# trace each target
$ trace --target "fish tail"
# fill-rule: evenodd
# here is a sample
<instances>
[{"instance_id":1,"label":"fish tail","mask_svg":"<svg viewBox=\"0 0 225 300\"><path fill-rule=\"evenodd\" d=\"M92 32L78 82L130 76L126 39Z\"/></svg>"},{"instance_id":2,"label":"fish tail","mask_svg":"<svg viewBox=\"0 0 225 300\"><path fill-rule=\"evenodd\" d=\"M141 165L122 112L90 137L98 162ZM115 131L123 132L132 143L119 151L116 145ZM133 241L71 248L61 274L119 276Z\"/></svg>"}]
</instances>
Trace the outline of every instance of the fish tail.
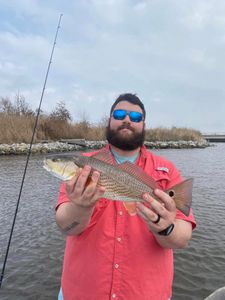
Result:
<instances>
[{"instance_id":1,"label":"fish tail","mask_svg":"<svg viewBox=\"0 0 225 300\"><path fill-rule=\"evenodd\" d=\"M167 194L173 198L176 204L176 207L181 211L187 216L188 216L190 212L190 208L192 203L192 197L193 179L191 178L189 178L176 185L165 191Z\"/></svg>"}]
</instances>

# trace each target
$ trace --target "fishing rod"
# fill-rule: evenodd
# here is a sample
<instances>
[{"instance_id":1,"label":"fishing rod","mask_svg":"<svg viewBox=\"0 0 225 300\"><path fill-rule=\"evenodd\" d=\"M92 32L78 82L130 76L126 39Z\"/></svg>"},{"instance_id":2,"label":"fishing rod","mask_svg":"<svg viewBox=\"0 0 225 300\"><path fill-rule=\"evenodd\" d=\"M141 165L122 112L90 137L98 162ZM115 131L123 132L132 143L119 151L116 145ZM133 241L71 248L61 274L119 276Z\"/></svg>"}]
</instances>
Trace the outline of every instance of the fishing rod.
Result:
<instances>
[{"instance_id":1,"label":"fishing rod","mask_svg":"<svg viewBox=\"0 0 225 300\"><path fill-rule=\"evenodd\" d=\"M15 212L11 229L6 252L4 260L0 278L0 287L1 289L3 279L8 256L12 238L14 228L18 211L21 196L23 188L25 178L28 165L30 156L35 134L41 109L41 106L45 90L49 72L52 61L54 51L59 30L61 21L63 14L60 14L60 15L56 31L53 45L48 65L46 74L42 91L36 117L31 140L28 152L25 166L21 184Z\"/></svg>"}]
</instances>

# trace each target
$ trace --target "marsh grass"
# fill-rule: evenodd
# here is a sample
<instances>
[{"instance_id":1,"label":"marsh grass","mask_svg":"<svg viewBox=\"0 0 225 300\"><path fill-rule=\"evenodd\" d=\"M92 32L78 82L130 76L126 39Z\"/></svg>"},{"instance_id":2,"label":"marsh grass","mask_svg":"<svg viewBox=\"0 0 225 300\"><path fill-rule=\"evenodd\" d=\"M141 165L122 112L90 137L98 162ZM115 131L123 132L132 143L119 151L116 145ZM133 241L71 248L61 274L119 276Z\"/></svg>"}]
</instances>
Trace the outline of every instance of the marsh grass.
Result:
<instances>
[{"instance_id":1,"label":"marsh grass","mask_svg":"<svg viewBox=\"0 0 225 300\"><path fill-rule=\"evenodd\" d=\"M105 120L96 125L84 120L78 123L73 123L60 119L47 116L40 116L34 142L38 142L42 140L56 141L62 139L77 139L83 138L87 140L105 140L105 127L107 123ZM0 113L0 144L7 143L7 144L18 143L29 143L31 140L33 130L35 122L35 117L33 116L13 115ZM160 127L161 128L150 129L146 129L146 141L171 141L186 140L198 141L202 140L202 136L200 132L193 129L172 127L172 129Z\"/></svg>"},{"instance_id":2,"label":"marsh grass","mask_svg":"<svg viewBox=\"0 0 225 300\"><path fill-rule=\"evenodd\" d=\"M188 128L180 128L174 127L170 128L158 127L160 128L151 129L147 129L146 132L146 140L149 141L155 142L156 141L181 141L179 140L188 141L201 141L203 138L201 132L194 129Z\"/></svg>"},{"instance_id":3,"label":"marsh grass","mask_svg":"<svg viewBox=\"0 0 225 300\"><path fill-rule=\"evenodd\" d=\"M0 114L0 143L7 143L26 142L30 141L34 124L34 118L22 116L16 116Z\"/></svg>"}]
</instances>

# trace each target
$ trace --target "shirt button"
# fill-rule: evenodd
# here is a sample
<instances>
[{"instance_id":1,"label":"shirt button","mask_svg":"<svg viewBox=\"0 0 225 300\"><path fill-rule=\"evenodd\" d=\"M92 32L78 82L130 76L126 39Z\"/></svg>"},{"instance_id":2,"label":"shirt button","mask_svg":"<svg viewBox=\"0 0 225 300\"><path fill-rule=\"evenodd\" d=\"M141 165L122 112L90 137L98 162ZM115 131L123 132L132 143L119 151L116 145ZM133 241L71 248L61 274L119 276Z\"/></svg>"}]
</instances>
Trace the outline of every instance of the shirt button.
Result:
<instances>
[{"instance_id":1,"label":"shirt button","mask_svg":"<svg viewBox=\"0 0 225 300\"><path fill-rule=\"evenodd\" d=\"M119 237L117 237L117 241L120 242L121 242L122 239Z\"/></svg>"},{"instance_id":2,"label":"shirt button","mask_svg":"<svg viewBox=\"0 0 225 300\"><path fill-rule=\"evenodd\" d=\"M119 215L122 216L123 214L123 212L121 211L119 211Z\"/></svg>"},{"instance_id":3,"label":"shirt button","mask_svg":"<svg viewBox=\"0 0 225 300\"><path fill-rule=\"evenodd\" d=\"M119 264L115 264L114 266L117 270L119 268Z\"/></svg>"},{"instance_id":4,"label":"shirt button","mask_svg":"<svg viewBox=\"0 0 225 300\"><path fill-rule=\"evenodd\" d=\"M116 294L114 292L112 295L113 300L114 299L116 298Z\"/></svg>"}]
</instances>

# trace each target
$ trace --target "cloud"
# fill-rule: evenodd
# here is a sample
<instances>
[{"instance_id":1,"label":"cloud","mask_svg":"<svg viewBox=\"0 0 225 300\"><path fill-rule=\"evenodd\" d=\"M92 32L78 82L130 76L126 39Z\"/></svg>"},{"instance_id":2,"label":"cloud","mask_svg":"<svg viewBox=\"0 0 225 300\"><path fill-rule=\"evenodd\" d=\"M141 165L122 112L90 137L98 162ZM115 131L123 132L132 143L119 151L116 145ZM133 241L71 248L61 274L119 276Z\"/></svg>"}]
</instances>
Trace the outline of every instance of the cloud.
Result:
<instances>
[{"instance_id":1,"label":"cloud","mask_svg":"<svg viewBox=\"0 0 225 300\"><path fill-rule=\"evenodd\" d=\"M136 3L133 7L133 9L139 13L145 13L147 6L147 2L145 1L140 2Z\"/></svg>"},{"instance_id":2,"label":"cloud","mask_svg":"<svg viewBox=\"0 0 225 300\"><path fill-rule=\"evenodd\" d=\"M96 121L103 115L108 113L113 100L119 94L127 91L137 93L144 102L151 113L150 123L156 126L165 124L168 126L172 125L193 124L197 128L216 127L223 118L222 110L213 104L218 103L224 107L221 101L225 92L223 80L225 71L224 49L225 45L225 3L221 0L214 2L200 0L172 1L110 0L106 1L92 0L62 2L58 1L0 1L1 8L0 17L0 75L1 93L7 96L15 94L18 90L26 96L35 108L42 88L50 54L59 14L64 13L52 62L43 103L44 109L51 110L58 101L65 100L75 118L79 111L86 111L92 121ZM201 108L207 116L207 109L217 111L212 116L219 120L214 122L208 118L202 120Z\"/></svg>"}]
</instances>

